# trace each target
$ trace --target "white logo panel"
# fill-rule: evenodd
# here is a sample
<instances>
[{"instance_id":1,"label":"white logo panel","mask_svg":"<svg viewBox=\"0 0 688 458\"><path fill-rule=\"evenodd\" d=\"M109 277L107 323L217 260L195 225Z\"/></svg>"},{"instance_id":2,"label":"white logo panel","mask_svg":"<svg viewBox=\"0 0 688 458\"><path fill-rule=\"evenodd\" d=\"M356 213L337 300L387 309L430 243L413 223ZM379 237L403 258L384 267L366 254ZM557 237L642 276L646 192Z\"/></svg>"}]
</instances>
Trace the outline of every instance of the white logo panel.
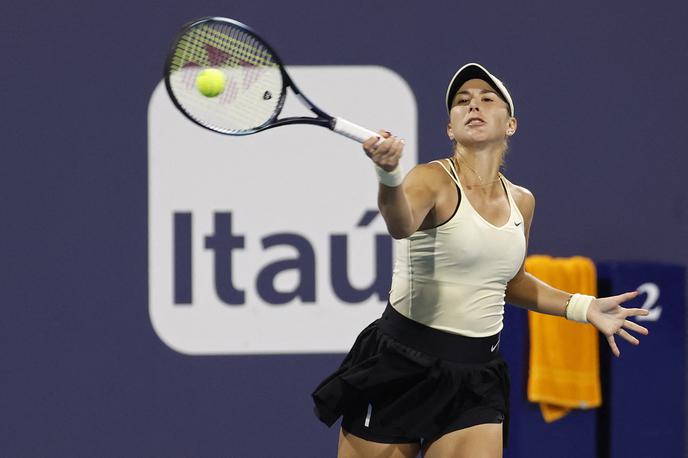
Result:
<instances>
[{"instance_id":1,"label":"white logo panel","mask_svg":"<svg viewBox=\"0 0 688 458\"><path fill-rule=\"evenodd\" d=\"M348 351L358 331L382 314L390 282L392 245L376 205L377 183L371 163L357 143L320 127L299 125L282 127L243 137L224 136L196 126L177 111L160 82L149 100L149 312L155 332L171 349L188 354L312 353ZM382 67L338 66L334 67L291 67L288 71L303 93L330 114L341 116L374 130L384 127L407 140L402 163L406 172L417 162L416 103L410 88L398 75ZM292 93L283 115L293 115L299 108Z\"/></svg>"}]
</instances>

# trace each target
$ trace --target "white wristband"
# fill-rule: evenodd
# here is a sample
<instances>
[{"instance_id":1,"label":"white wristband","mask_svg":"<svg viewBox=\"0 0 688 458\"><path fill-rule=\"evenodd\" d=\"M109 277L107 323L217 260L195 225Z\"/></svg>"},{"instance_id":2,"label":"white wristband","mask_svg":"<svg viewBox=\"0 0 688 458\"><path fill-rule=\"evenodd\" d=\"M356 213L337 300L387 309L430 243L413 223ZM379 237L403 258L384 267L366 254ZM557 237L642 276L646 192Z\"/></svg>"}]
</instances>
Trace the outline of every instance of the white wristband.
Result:
<instances>
[{"instance_id":1,"label":"white wristband","mask_svg":"<svg viewBox=\"0 0 688 458\"><path fill-rule=\"evenodd\" d=\"M387 171L375 164L375 169L378 176L378 181L382 184L389 187L397 187L402 184L403 180L403 175L402 170L400 165L390 172Z\"/></svg>"},{"instance_id":2,"label":"white wristband","mask_svg":"<svg viewBox=\"0 0 688 458\"><path fill-rule=\"evenodd\" d=\"M582 323L587 323L587 312L591 302L596 298L593 296L585 295L576 293L570 297L565 309L565 315L568 320L570 320Z\"/></svg>"}]
</instances>

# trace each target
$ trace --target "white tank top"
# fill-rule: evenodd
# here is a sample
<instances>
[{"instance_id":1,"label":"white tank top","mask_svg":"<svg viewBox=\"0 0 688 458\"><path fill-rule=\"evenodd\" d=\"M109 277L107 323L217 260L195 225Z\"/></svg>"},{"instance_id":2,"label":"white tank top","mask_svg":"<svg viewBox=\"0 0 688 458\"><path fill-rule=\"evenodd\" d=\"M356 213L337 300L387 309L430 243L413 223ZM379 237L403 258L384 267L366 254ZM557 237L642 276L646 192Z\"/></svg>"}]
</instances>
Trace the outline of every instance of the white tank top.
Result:
<instances>
[{"instance_id":1,"label":"white tank top","mask_svg":"<svg viewBox=\"0 0 688 458\"><path fill-rule=\"evenodd\" d=\"M471 205L461 185L453 165L449 159L450 171L441 161L432 161L440 164L456 184L460 193L458 208L450 219L437 227L418 231L404 239L396 240L396 256L389 302L398 311L407 317L434 328L471 337L484 337L496 334L502 330L506 285L518 271L525 257L526 243L523 218L509 190L508 181L500 174L503 186L507 193L510 209L509 219L502 227L497 227L483 219Z\"/></svg>"}]
</instances>

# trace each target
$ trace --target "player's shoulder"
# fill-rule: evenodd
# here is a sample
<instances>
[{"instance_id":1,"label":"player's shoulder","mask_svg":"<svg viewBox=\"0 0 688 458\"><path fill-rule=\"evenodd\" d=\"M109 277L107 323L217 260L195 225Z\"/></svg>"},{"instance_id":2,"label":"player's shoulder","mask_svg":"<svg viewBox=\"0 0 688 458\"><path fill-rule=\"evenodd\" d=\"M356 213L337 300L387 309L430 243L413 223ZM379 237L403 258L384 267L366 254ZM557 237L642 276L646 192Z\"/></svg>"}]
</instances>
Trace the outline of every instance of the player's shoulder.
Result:
<instances>
[{"instance_id":1,"label":"player's shoulder","mask_svg":"<svg viewBox=\"0 0 688 458\"><path fill-rule=\"evenodd\" d=\"M534 209L535 203L535 198L533 194L530 190L523 186L517 185L513 183L504 177L508 185L512 195L517 204L522 211L530 212Z\"/></svg>"},{"instance_id":2,"label":"player's shoulder","mask_svg":"<svg viewBox=\"0 0 688 458\"><path fill-rule=\"evenodd\" d=\"M409 173L408 177L415 182L422 183L430 187L435 187L445 179L452 180L447 172L449 166L441 163L443 161L431 161L426 163L421 163L414 166Z\"/></svg>"},{"instance_id":3,"label":"player's shoulder","mask_svg":"<svg viewBox=\"0 0 688 458\"><path fill-rule=\"evenodd\" d=\"M442 172L443 174L449 167L447 159L442 159L440 160L435 160L424 163L417 164L414 168L422 173L426 173L433 174Z\"/></svg>"}]
</instances>

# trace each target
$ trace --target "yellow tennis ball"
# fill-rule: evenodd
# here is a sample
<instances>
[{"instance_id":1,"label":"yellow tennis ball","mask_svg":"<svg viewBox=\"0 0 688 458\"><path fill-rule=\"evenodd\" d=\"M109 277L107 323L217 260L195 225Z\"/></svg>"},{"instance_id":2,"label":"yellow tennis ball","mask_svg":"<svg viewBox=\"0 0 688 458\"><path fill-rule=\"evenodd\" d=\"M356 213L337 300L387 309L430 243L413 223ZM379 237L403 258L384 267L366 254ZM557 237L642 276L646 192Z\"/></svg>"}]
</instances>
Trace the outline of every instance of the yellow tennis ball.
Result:
<instances>
[{"instance_id":1,"label":"yellow tennis ball","mask_svg":"<svg viewBox=\"0 0 688 458\"><path fill-rule=\"evenodd\" d=\"M216 97L224 91L225 87L225 75L220 70L212 68L203 70L199 73L196 79L196 87L200 93L207 97Z\"/></svg>"}]
</instances>

